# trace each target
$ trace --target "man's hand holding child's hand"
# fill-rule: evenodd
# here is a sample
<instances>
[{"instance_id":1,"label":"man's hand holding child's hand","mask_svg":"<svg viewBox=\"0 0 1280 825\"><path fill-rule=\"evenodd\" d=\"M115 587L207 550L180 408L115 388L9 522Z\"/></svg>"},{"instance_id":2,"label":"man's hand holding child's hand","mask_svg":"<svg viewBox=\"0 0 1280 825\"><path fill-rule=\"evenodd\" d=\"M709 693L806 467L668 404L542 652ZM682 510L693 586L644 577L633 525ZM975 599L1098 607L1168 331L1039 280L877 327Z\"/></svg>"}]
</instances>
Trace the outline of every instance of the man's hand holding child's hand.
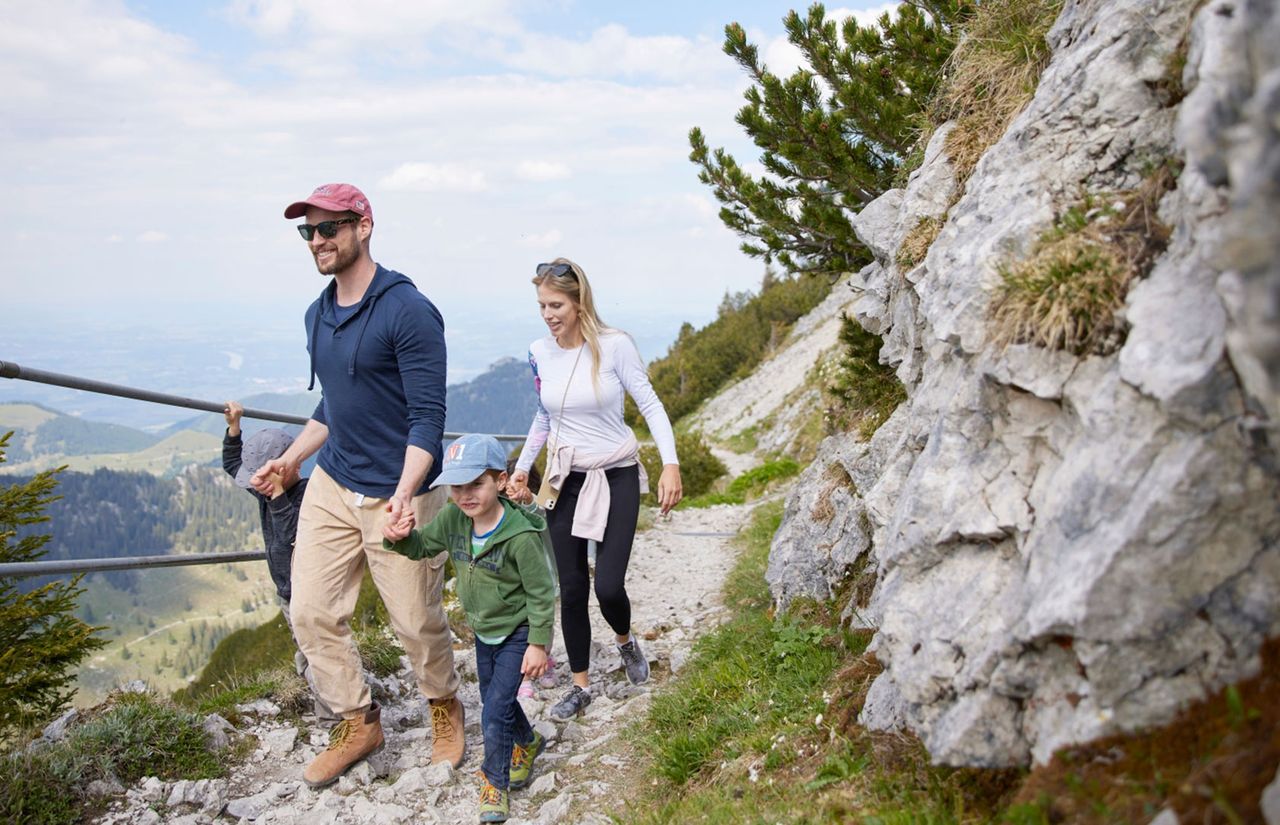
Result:
<instances>
[{"instance_id":1,"label":"man's hand holding child's hand","mask_svg":"<svg viewBox=\"0 0 1280 825\"><path fill-rule=\"evenodd\" d=\"M547 652L544 646L540 645L530 644L527 648L522 661L521 672L526 679L534 679L543 675L547 668Z\"/></svg>"},{"instance_id":2,"label":"man's hand holding child's hand","mask_svg":"<svg viewBox=\"0 0 1280 825\"><path fill-rule=\"evenodd\" d=\"M407 537L412 531L415 525L415 518L412 509L405 509L397 520L388 520L382 529L383 535L388 541L397 542Z\"/></svg>"}]
</instances>

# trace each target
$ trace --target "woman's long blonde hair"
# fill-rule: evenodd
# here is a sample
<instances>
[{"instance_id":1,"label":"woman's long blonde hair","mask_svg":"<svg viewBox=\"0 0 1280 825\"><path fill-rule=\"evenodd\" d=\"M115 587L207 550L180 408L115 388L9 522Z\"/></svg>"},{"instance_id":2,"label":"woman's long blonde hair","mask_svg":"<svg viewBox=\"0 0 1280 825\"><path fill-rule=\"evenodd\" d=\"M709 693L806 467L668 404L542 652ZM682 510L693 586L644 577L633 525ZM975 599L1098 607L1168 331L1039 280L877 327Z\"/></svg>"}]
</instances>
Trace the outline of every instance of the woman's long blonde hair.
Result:
<instances>
[{"instance_id":1,"label":"woman's long blonde hair","mask_svg":"<svg viewBox=\"0 0 1280 825\"><path fill-rule=\"evenodd\" d=\"M574 303L579 313L579 322L585 342L593 354L592 381L595 394L599 397L599 367L601 360L600 335L609 329L600 318L595 307L592 290L584 271L578 264L564 257L557 257L548 263L555 264L567 264L574 274L554 275L550 273L533 276L532 283L536 286L546 285L570 298Z\"/></svg>"}]
</instances>

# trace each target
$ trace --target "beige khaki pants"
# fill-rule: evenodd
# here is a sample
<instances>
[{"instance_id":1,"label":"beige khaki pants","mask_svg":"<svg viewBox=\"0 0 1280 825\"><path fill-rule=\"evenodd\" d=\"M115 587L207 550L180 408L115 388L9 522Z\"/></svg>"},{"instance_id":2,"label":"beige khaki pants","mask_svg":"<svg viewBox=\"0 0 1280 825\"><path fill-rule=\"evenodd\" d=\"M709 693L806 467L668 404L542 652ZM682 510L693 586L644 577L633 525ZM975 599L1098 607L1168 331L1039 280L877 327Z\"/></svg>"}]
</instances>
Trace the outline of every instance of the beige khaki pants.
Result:
<instances>
[{"instance_id":1,"label":"beige khaki pants","mask_svg":"<svg viewBox=\"0 0 1280 825\"><path fill-rule=\"evenodd\" d=\"M445 553L424 561L413 561L382 548L382 525L387 521L386 498L361 497L342 486L317 466L307 486L301 508L292 568L291 618L297 642L313 671L316 691L333 712L346 718L367 710L372 701L350 627L366 563L388 612L392 626L406 652L422 693L429 699L452 697L459 685L442 597ZM424 525L444 504L444 487L412 499L418 525Z\"/></svg>"}]
</instances>

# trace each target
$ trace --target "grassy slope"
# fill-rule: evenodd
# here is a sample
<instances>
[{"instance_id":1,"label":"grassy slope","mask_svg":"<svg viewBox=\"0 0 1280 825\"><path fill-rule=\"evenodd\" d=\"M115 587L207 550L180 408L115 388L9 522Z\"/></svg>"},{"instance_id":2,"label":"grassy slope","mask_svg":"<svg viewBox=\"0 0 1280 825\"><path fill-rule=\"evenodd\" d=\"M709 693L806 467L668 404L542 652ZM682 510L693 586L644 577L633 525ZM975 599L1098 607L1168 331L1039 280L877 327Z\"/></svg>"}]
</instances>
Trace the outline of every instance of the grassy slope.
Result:
<instances>
[{"instance_id":1,"label":"grassy slope","mask_svg":"<svg viewBox=\"0 0 1280 825\"><path fill-rule=\"evenodd\" d=\"M33 430L45 422L57 417L57 413L37 405L24 403L8 403L0 405L0 430Z\"/></svg>"},{"instance_id":2,"label":"grassy slope","mask_svg":"<svg viewBox=\"0 0 1280 825\"><path fill-rule=\"evenodd\" d=\"M221 450L221 437L188 431L181 431L140 451L69 456L48 454L24 462L6 463L4 471L15 474L34 473L64 464L71 470L90 472L98 468L139 471L162 475L177 471L190 464L208 464L217 460Z\"/></svg>"},{"instance_id":3,"label":"grassy slope","mask_svg":"<svg viewBox=\"0 0 1280 825\"><path fill-rule=\"evenodd\" d=\"M101 700L112 687L132 679L143 679L155 689L168 693L187 684L178 666L184 655L196 657L192 676L202 667L213 644L191 643L191 631L205 625L206 638L271 621L279 612L265 562L158 569L141 572L137 596L95 581L82 601L91 609L95 624L109 627L104 635L111 642L79 671L76 705L89 706ZM252 608L248 613L243 609L246 599ZM130 658L125 659L122 652L127 646Z\"/></svg>"}]
</instances>

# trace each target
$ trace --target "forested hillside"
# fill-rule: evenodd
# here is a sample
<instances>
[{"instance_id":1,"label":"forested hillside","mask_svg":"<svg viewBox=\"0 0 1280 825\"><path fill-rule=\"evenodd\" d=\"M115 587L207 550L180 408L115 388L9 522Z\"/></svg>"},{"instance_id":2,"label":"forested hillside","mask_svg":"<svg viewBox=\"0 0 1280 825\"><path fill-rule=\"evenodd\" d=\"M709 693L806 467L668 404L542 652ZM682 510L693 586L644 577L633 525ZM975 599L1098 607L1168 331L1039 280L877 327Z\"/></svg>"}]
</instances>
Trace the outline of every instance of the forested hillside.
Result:
<instances>
[{"instance_id":1,"label":"forested hillside","mask_svg":"<svg viewBox=\"0 0 1280 825\"><path fill-rule=\"evenodd\" d=\"M97 453L130 452L144 449L160 441L158 437L129 427L84 420L36 404L19 403L15 404L0 404L0 432L14 431L7 453L10 464L18 464L44 456L73 456Z\"/></svg>"},{"instance_id":2,"label":"forested hillside","mask_svg":"<svg viewBox=\"0 0 1280 825\"><path fill-rule=\"evenodd\" d=\"M175 478L163 478L147 473L100 469L91 473L65 472L58 475L57 499L48 507L49 522L20 528L20 535L51 534L44 560L95 558L229 551L255 548L261 541L256 535L257 511L253 497L235 486L221 469L192 468ZM100 576L122 591L135 591L138 574L134 571L113 571L93 575L87 583ZM24 482L28 476L0 476L3 483ZM35 586L40 580L28 579L24 586Z\"/></svg>"},{"instance_id":3,"label":"forested hillside","mask_svg":"<svg viewBox=\"0 0 1280 825\"><path fill-rule=\"evenodd\" d=\"M447 390L447 407L446 430L454 432L482 432L498 434L522 434L527 431L537 404L529 366L524 359L506 358L493 363L486 372L467 383L451 385Z\"/></svg>"}]
</instances>

